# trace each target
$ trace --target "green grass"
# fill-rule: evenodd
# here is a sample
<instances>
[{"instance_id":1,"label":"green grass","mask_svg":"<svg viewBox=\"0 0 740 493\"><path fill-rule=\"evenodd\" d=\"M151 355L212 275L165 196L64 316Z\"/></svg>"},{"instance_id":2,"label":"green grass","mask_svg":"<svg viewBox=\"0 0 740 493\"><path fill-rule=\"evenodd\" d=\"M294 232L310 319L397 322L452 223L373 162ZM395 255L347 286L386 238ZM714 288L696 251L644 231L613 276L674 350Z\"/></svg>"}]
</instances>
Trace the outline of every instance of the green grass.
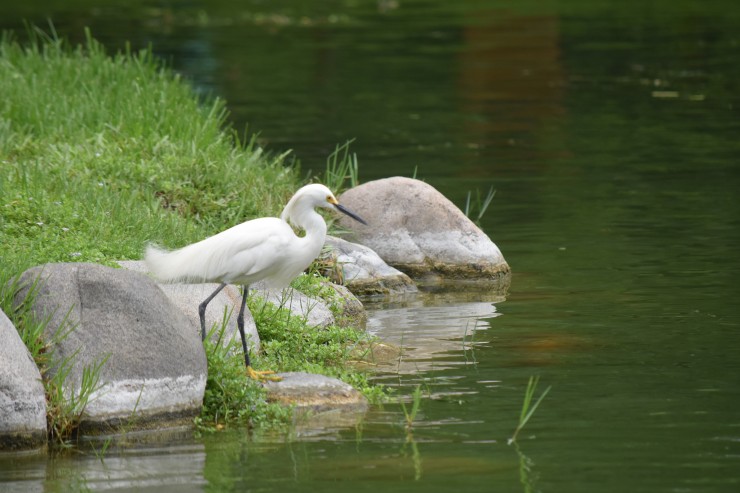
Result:
<instances>
[{"instance_id":1,"label":"green grass","mask_svg":"<svg viewBox=\"0 0 740 493\"><path fill-rule=\"evenodd\" d=\"M309 326L304 318L291 313L289 309L271 304L256 296L248 298L248 305L259 330L262 352L254 358L255 368L285 371L302 371L321 374L341 379L359 390L372 402L381 402L386 396L386 390L369 382L367 373L355 369L351 363L356 360L358 349L363 347L373 340L372 336L363 331L350 327L343 327L332 325L322 328Z\"/></svg>"},{"instance_id":2,"label":"green grass","mask_svg":"<svg viewBox=\"0 0 740 493\"><path fill-rule=\"evenodd\" d=\"M532 405L532 400L539 381L539 376L531 376L525 391L525 396L519 418L519 422L511 438L508 439L508 444L510 445L516 442L518 435L528 422L544 398L549 392L551 390L551 386L549 386L542 392L537 400Z\"/></svg>"},{"instance_id":3,"label":"green grass","mask_svg":"<svg viewBox=\"0 0 740 493\"><path fill-rule=\"evenodd\" d=\"M353 369L351 364L355 355L352 349L372 338L368 334L352 328L333 326L322 328L308 326L303 317L292 314L288 308L267 303L262 298L253 295L247 301L259 330L262 349L260 354L251 354L252 366L258 370L303 371L335 377L349 383L359 390L372 402L380 402L386 398L386 389L370 383L366 373ZM213 326L205 342L208 365L208 375L203 410L196 423L201 431L212 431L236 425L271 427L287 425L292 422L292 411L280 405L268 402L266 391L260 384L246 376L240 339L235 337L228 341L224 340L226 321L219 327ZM217 337L212 340L213 331L217 331Z\"/></svg>"},{"instance_id":4,"label":"green grass","mask_svg":"<svg viewBox=\"0 0 740 493\"><path fill-rule=\"evenodd\" d=\"M495 195L496 191L491 187L485 197L481 199L480 191L476 189L476 194L475 201L471 203L472 192L468 191L466 198L466 202L464 210L464 214L474 222L479 225L481 220L486 213Z\"/></svg>"},{"instance_id":5,"label":"green grass","mask_svg":"<svg viewBox=\"0 0 740 493\"><path fill-rule=\"evenodd\" d=\"M298 167L285 154L266 153L252 137L241 140L226 123L225 103L219 99L198 97L189 84L153 58L151 51L108 53L88 34L85 45L73 46L33 29L28 43L20 44L6 34L0 42L0 269L0 285L5 285L28 267L50 262L93 262L114 266L116 260L141 258L145 245L151 241L170 248L182 246L254 217L278 214L293 192L301 185ZM335 327L317 331L283 311L267 306L257 322L266 352L256 360L274 369L310 371L338 376L373 397L384 393L368 383L366 376L347 367L351 350L365 335L352 329ZM240 350L233 356L212 347L208 349L209 381L201 424L282 422L284 416L272 406L262 404L260 391L244 383ZM351 166L342 163L350 159L345 144L331 157L339 187ZM18 325L18 315L6 305L6 313ZM49 343L38 336L41 347Z\"/></svg>"},{"instance_id":6,"label":"green grass","mask_svg":"<svg viewBox=\"0 0 740 493\"><path fill-rule=\"evenodd\" d=\"M290 423L292 415L291 410L280 405L267 402L267 394L262 386L247 377L244 368L244 362L240 340L236 337L228 341L223 340L226 324L215 327L210 331L205 343L208 366L208 374L202 413L195 421L200 431L213 431L229 426L280 426ZM218 332L217 340L213 341L212 336L214 331Z\"/></svg>"},{"instance_id":7,"label":"green grass","mask_svg":"<svg viewBox=\"0 0 740 493\"><path fill-rule=\"evenodd\" d=\"M256 216L277 214L299 183L296 169L284 165L285 155L268 155L252 141L239 143L234 132L225 127L226 110L219 99L200 100L186 82L159 64L148 51L107 55L99 44L90 38L85 46L69 47L63 41L38 39L25 46L4 38L0 44L0 212L0 231L2 235L2 274L48 261L88 261L111 264L114 259L140 259L144 244L150 240L175 248Z\"/></svg>"},{"instance_id":8,"label":"green grass","mask_svg":"<svg viewBox=\"0 0 740 493\"><path fill-rule=\"evenodd\" d=\"M410 410L402 400L401 405L405 418L405 428L407 433L411 434L417 414L420 408L422 392L421 385L417 385L414 390L411 396L412 398L412 402Z\"/></svg>"},{"instance_id":9,"label":"green grass","mask_svg":"<svg viewBox=\"0 0 740 493\"><path fill-rule=\"evenodd\" d=\"M351 140L342 145L337 145L332 153L327 159L323 182L328 187L337 194L347 188L356 187L359 183L359 165L356 153L350 153L350 144L354 141Z\"/></svg>"},{"instance_id":10,"label":"green grass","mask_svg":"<svg viewBox=\"0 0 740 493\"><path fill-rule=\"evenodd\" d=\"M422 459L417 444L413 435L413 429L416 418L420 408L422 393L421 385L417 385L414 390L411 396L412 402L410 410L402 400L401 405L405 420L404 426L406 435L404 444L401 450L402 455L406 457L410 456L414 466L415 474L414 478L417 482L421 479L423 470L422 465ZM410 447L410 452L406 451Z\"/></svg>"}]
</instances>

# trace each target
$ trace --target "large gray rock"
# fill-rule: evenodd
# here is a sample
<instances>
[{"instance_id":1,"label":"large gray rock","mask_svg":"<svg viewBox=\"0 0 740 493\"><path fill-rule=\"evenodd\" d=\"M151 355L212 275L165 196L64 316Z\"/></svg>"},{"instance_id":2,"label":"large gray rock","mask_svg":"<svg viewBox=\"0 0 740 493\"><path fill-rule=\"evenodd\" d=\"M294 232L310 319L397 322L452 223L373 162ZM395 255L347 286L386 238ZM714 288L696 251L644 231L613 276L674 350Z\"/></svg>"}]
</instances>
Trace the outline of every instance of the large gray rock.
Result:
<instances>
[{"instance_id":1,"label":"large gray rock","mask_svg":"<svg viewBox=\"0 0 740 493\"><path fill-rule=\"evenodd\" d=\"M369 226L358 225L344 218L340 218L340 224L353 232L347 239L372 248L384 261L415 278L499 281L508 277L510 269L497 246L451 202L431 186L418 180L400 177L395 177L369 182L351 189L341 195L340 201L367 220Z\"/></svg>"},{"instance_id":2,"label":"large gray rock","mask_svg":"<svg viewBox=\"0 0 740 493\"><path fill-rule=\"evenodd\" d=\"M400 295L419 292L417 286L407 275L384 262L377 253L368 247L339 238L327 236L326 243L330 248L321 254L321 259L326 267L321 273L336 283L342 284L357 295Z\"/></svg>"},{"instance_id":3,"label":"large gray rock","mask_svg":"<svg viewBox=\"0 0 740 493\"><path fill-rule=\"evenodd\" d=\"M239 288L233 285L228 285L207 305L206 316L206 330L210 331L213 326L220 327L224 320L227 319L223 340L227 344L232 337L241 340L236 322L241 300L241 294ZM200 336L200 319L198 311L199 306L219 285L215 283L189 284L177 283L173 284L159 283L159 287L192 323ZM245 307L244 328L251 352L260 352L260 340L256 325L248 307ZM145 261L120 261L116 263L126 269L147 274L149 273ZM212 338L219 336L215 331Z\"/></svg>"},{"instance_id":4,"label":"large gray rock","mask_svg":"<svg viewBox=\"0 0 740 493\"><path fill-rule=\"evenodd\" d=\"M0 346L0 450L13 450L38 448L47 444L46 402L44 388L41 382L41 375L29 352L12 323L7 317L4 312L0 311L0 338L3 342Z\"/></svg>"},{"instance_id":5,"label":"large gray rock","mask_svg":"<svg viewBox=\"0 0 740 493\"><path fill-rule=\"evenodd\" d=\"M72 324L74 328L67 337L53 348L55 358L72 357L71 371L65 385L66 392L79 392L82 370L107 358L99 373L101 386L88 404L80 424L82 432L114 429L123 423L130 428L184 425L192 424L192 417L199 413L205 388L207 367L203 346L197 329L170 301L151 279L138 273L91 264L76 263L72 264L48 264L30 269L22 274L20 282L23 287L16 296L15 303L21 303L32 283L39 282L31 312L36 319L50 319L44 333L48 341L53 333Z\"/></svg>"}]
</instances>

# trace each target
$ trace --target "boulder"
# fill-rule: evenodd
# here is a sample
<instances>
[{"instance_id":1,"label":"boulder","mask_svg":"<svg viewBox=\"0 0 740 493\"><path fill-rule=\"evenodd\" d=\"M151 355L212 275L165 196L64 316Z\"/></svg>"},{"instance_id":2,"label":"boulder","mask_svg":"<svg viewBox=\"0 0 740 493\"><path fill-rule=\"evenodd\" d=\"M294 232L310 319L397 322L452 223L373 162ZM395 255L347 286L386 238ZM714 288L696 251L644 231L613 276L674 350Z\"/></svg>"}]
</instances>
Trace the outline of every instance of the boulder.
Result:
<instances>
[{"instance_id":1,"label":"boulder","mask_svg":"<svg viewBox=\"0 0 740 493\"><path fill-rule=\"evenodd\" d=\"M395 177L369 182L351 189L341 195L340 202L364 218L369 226L359 225L344 218L339 219L341 226L351 231L347 238L373 249L383 260L414 278L429 280L444 280L449 279L499 282L509 277L510 269L497 246L451 202L430 185L418 180L401 177Z\"/></svg>"},{"instance_id":2,"label":"boulder","mask_svg":"<svg viewBox=\"0 0 740 493\"><path fill-rule=\"evenodd\" d=\"M129 429L183 425L192 425L192 418L200 412L206 381L207 364L198 329L169 300L151 279L138 273L94 264L76 263L72 264L48 264L27 270L20 277L21 289L15 297L15 304L21 303L34 283L38 283L30 311L36 320L49 319L43 335L48 341L56 331L73 329L52 348L56 361L71 357L70 371L65 384L65 391L78 393L83 370L104 360L99 373L101 387L94 392L81 419L80 428L83 434L109 431L123 424ZM51 366L50 375L59 369Z\"/></svg>"},{"instance_id":3,"label":"boulder","mask_svg":"<svg viewBox=\"0 0 740 493\"><path fill-rule=\"evenodd\" d=\"M239 342L240 338L236 321L241 301L241 295L240 288L234 285L227 285L208 305L206 312L206 330L209 331L215 324L218 328L227 319L223 342L227 343L234 336ZM160 283L159 287L192 323L200 335L200 320L198 310L199 305L219 286L215 283L188 284L176 283L172 284ZM260 352L260 340L256 325L248 307L245 309L244 326L245 332L251 352ZM126 269L147 274L149 273L145 261L118 261L117 263ZM217 332L213 333L212 339L217 337Z\"/></svg>"},{"instance_id":4,"label":"boulder","mask_svg":"<svg viewBox=\"0 0 740 493\"><path fill-rule=\"evenodd\" d=\"M0 346L0 450L18 450L38 448L45 446L47 441L46 400L39 370L15 328L4 312L0 311L0 338L3 342Z\"/></svg>"},{"instance_id":5,"label":"boulder","mask_svg":"<svg viewBox=\"0 0 740 493\"><path fill-rule=\"evenodd\" d=\"M321 258L323 267L322 274L334 282L345 286L353 293L359 295L401 295L418 292L416 285L407 275L384 262L377 253L368 247L339 238L327 236L326 244L329 248L322 252Z\"/></svg>"}]
</instances>

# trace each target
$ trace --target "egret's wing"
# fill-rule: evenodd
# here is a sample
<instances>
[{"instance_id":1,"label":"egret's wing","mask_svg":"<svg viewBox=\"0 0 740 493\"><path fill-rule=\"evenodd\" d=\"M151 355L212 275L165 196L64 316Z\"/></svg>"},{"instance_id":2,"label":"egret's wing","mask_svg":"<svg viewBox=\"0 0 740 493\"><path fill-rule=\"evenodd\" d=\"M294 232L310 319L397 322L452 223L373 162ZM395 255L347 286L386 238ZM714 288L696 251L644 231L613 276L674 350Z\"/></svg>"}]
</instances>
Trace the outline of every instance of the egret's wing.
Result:
<instances>
[{"instance_id":1,"label":"egret's wing","mask_svg":"<svg viewBox=\"0 0 740 493\"><path fill-rule=\"evenodd\" d=\"M290 247L297 239L296 235L284 221L276 218L260 218L236 226L204 241L210 241L211 245L209 250L213 252L207 260L209 272L217 273L218 278L224 282L250 283L262 279L290 259Z\"/></svg>"}]
</instances>

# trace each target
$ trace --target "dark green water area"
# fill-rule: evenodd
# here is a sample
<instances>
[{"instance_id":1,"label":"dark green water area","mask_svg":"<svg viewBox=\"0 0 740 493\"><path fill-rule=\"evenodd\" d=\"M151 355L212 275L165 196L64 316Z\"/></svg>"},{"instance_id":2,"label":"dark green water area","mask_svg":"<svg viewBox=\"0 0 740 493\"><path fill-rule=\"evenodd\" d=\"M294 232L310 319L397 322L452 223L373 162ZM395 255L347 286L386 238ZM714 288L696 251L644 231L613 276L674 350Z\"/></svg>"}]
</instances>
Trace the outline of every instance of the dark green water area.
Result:
<instances>
[{"instance_id":1,"label":"dark green water area","mask_svg":"<svg viewBox=\"0 0 740 493\"><path fill-rule=\"evenodd\" d=\"M397 175L424 178L463 209L468 192L497 192L480 225L503 252L514 273L505 299L485 293L426 294L413 299L369 302L369 330L409 349L399 367L377 377L406 397L421 384L423 400L410 435L398 403L373 408L359 427L269 434L233 431L108 452L102 459L88 452L54 457L0 458L0 488L4 491L288 491L740 492L740 251L740 5L735 1L522 2L476 1L146 1L28 0L0 5L0 27L23 32L23 18L42 26L51 18L60 36L82 42L86 25L110 49L149 46L204 93L226 98L234 126L260 132L260 141L276 153L291 149L305 171L320 172L334 146L353 138L362 181ZM506 444L515 429L529 377L540 376L539 391L552 387L514 446Z\"/></svg>"}]
</instances>

